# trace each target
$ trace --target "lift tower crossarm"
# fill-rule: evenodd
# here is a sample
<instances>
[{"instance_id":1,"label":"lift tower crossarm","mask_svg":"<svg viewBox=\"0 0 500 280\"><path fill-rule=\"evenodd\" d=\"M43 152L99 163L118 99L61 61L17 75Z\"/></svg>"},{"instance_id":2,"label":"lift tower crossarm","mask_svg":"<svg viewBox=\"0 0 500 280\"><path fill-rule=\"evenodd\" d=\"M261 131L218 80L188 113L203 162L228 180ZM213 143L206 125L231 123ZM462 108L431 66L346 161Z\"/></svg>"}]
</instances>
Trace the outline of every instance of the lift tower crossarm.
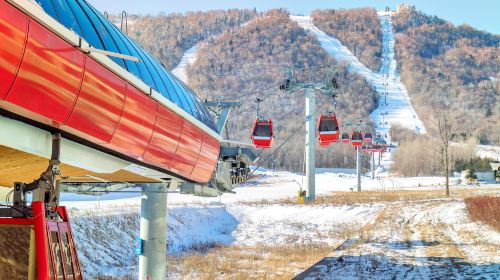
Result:
<instances>
[{"instance_id":1,"label":"lift tower crossarm","mask_svg":"<svg viewBox=\"0 0 500 280\"><path fill-rule=\"evenodd\" d=\"M222 134L222 132L226 125L229 115L230 112L233 107L241 107L241 102L229 102L209 101L205 101L205 105L210 108L216 108L214 109L210 109L215 113L216 121L216 126L219 133Z\"/></svg>"}]
</instances>

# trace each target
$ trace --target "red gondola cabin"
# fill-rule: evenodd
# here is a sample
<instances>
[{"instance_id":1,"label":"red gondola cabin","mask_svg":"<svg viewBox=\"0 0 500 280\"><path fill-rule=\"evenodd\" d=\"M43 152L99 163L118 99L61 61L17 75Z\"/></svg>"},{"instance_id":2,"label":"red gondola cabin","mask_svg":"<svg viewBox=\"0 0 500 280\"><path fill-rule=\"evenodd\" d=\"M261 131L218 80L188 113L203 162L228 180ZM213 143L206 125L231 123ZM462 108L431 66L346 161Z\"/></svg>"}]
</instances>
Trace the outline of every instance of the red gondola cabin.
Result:
<instances>
[{"instance_id":1,"label":"red gondola cabin","mask_svg":"<svg viewBox=\"0 0 500 280\"><path fill-rule=\"evenodd\" d=\"M361 132L354 131L351 136L351 145L354 147L360 147L362 145L363 141L363 137Z\"/></svg>"},{"instance_id":2,"label":"red gondola cabin","mask_svg":"<svg viewBox=\"0 0 500 280\"><path fill-rule=\"evenodd\" d=\"M350 138L349 133L345 132L346 133L342 133L341 140L342 143L347 144L350 142Z\"/></svg>"},{"instance_id":3,"label":"red gondola cabin","mask_svg":"<svg viewBox=\"0 0 500 280\"><path fill-rule=\"evenodd\" d=\"M372 143L373 138L371 133L368 132L367 134L366 132L363 140L365 143Z\"/></svg>"},{"instance_id":4,"label":"red gondola cabin","mask_svg":"<svg viewBox=\"0 0 500 280\"><path fill-rule=\"evenodd\" d=\"M333 142L337 142L339 134L339 128L337 119L335 114L331 114L333 115L320 115L318 122L319 143L322 145L321 143L328 145L328 144Z\"/></svg>"},{"instance_id":5,"label":"red gondola cabin","mask_svg":"<svg viewBox=\"0 0 500 280\"><path fill-rule=\"evenodd\" d=\"M253 129L252 136L251 135L252 143L254 144L256 148L271 148L273 140L273 129L272 120L260 120L258 118L255 122Z\"/></svg>"},{"instance_id":6,"label":"red gondola cabin","mask_svg":"<svg viewBox=\"0 0 500 280\"><path fill-rule=\"evenodd\" d=\"M0 279L45 279L49 280L64 279L82 279L82 274L72 233L71 228L65 208L61 206L57 207L56 217L46 217L45 205L41 202L32 202L32 215L25 217L0 217L0 244L4 249L0 250ZM11 213L16 214L23 213L16 210ZM7 208L1 209L5 213Z\"/></svg>"}]
</instances>

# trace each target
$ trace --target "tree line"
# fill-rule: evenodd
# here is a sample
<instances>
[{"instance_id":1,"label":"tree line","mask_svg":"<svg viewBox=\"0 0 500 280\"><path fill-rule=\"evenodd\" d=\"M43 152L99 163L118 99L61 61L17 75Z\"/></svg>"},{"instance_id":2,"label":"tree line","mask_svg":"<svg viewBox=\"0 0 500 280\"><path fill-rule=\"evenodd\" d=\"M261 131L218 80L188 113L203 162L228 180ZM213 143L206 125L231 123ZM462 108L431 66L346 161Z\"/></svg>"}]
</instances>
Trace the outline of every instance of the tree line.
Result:
<instances>
[{"instance_id":1,"label":"tree line","mask_svg":"<svg viewBox=\"0 0 500 280\"><path fill-rule=\"evenodd\" d=\"M197 43L223 31L232 28L238 27L253 18L257 13L255 10L245 9L230 9L228 10L217 10L202 12L173 13L169 14L160 13L160 15L150 16L129 15L127 19L127 27L128 35L137 42L155 57L161 61L167 69L172 69L179 63L183 53ZM121 16L114 15L109 18L116 23L121 23Z\"/></svg>"},{"instance_id":2,"label":"tree line","mask_svg":"<svg viewBox=\"0 0 500 280\"><path fill-rule=\"evenodd\" d=\"M311 13L313 22L316 26L327 34L338 38L358 59L362 63L372 70L377 72L381 64L381 51L382 45L381 41L382 35L381 25L376 12L375 8L358 8L356 9L336 9L316 10Z\"/></svg>"},{"instance_id":3,"label":"tree line","mask_svg":"<svg viewBox=\"0 0 500 280\"><path fill-rule=\"evenodd\" d=\"M408 89L409 94L415 107L426 126L431 126L431 116L437 111L450 108L453 110L462 112L467 115L460 126L460 130L455 137L454 141L465 141L470 137L482 144L500 145L500 36L477 30L467 25L454 25L439 18L416 11L396 14L393 19L396 41L395 49L402 80Z\"/></svg>"}]
</instances>

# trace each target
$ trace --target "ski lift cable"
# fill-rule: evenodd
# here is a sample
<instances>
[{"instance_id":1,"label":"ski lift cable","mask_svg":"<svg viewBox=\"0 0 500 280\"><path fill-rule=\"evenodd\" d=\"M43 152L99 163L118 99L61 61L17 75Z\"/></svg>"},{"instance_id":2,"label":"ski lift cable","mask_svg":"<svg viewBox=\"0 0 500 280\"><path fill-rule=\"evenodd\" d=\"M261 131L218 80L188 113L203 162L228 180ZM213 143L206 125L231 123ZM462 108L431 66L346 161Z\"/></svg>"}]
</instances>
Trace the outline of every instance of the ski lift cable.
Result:
<instances>
[{"instance_id":1,"label":"ski lift cable","mask_svg":"<svg viewBox=\"0 0 500 280\"><path fill-rule=\"evenodd\" d=\"M236 114L232 115L232 117L235 117L240 115L246 112L253 110L253 107L249 106L245 109L240 111ZM262 97L260 97L256 98L260 100L261 100L261 102L265 100L271 96L274 92L272 91L266 95ZM256 99L254 98L251 100L255 101Z\"/></svg>"},{"instance_id":2,"label":"ski lift cable","mask_svg":"<svg viewBox=\"0 0 500 280\"><path fill-rule=\"evenodd\" d=\"M275 87L280 86L283 84L282 80L281 82L274 84L266 88L252 92L243 94L229 98L225 99L221 99L220 101L227 101L237 99L244 97L247 97L261 93L263 93L274 88ZM294 71L307 70L312 70L310 69L318 70L322 68L328 68L326 67L319 67L315 68L307 67L302 67L300 68L293 68ZM254 100L254 98L250 98L249 100ZM279 67L283 68L285 67L281 66ZM285 81L287 80L285 77ZM262 98L260 99L264 99L266 98ZM240 102L243 100L239 100Z\"/></svg>"},{"instance_id":3,"label":"ski lift cable","mask_svg":"<svg viewBox=\"0 0 500 280\"><path fill-rule=\"evenodd\" d=\"M251 107L247 107L247 109L245 109L232 116L233 117L239 116L240 115L253 109ZM336 98L339 93L337 93L331 96L333 99L334 112L336 109L337 105ZM268 94L263 97L258 97L258 99L260 99L263 101L270 97L274 92L275 91L270 91ZM249 94L252 95L256 93L262 93L273 88L275 85L270 87L269 87L258 92L253 93ZM255 98L250 98L246 101L255 101ZM298 91L294 90L290 92L292 93L296 93ZM283 90L279 90L277 95L281 93L282 91ZM244 101L246 100L241 101L240 99L240 102L246 102ZM280 85L283 83L280 83L276 85ZM335 88L338 89L338 86Z\"/></svg>"},{"instance_id":4,"label":"ski lift cable","mask_svg":"<svg viewBox=\"0 0 500 280\"><path fill-rule=\"evenodd\" d=\"M222 101L228 101L238 99L245 97L248 97L256 95L262 93L267 92L267 91L279 86L280 84L281 86L282 82L279 82L263 89L252 92L247 93L219 100ZM254 100L253 96L251 99L253 99ZM243 100L239 100L240 102ZM264 99L263 97L262 99Z\"/></svg>"},{"instance_id":5,"label":"ski lift cable","mask_svg":"<svg viewBox=\"0 0 500 280\"><path fill-rule=\"evenodd\" d=\"M253 171L249 173L246 179L242 182L239 184L246 182L250 177L256 171L271 159L287 142L292 138L305 126L306 122L303 122L300 126L291 133L278 147L261 162ZM324 107L329 103L324 103L321 107L320 109L324 109L323 106Z\"/></svg>"}]
</instances>

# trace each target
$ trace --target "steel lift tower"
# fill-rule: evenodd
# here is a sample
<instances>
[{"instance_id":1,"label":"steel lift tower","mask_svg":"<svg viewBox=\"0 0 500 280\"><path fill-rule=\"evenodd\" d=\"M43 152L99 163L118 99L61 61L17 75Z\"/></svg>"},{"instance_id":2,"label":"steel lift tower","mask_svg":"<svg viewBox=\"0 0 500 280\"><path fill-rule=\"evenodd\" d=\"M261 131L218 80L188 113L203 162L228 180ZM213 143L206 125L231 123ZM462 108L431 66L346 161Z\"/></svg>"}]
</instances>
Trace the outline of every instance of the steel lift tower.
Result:
<instances>
[{"instance_id":1,"label":"steel lift tower","mask_svg":"<svg viewBox=\"0 0 500 280\"><path fill-rule=\"evenodd\" d=\"M333 97L337 96L337 89L339 88L335 78L336 71L330 68L308 68L300 70L304 72L305 76L303 81L298 81L297 77L295 74L296 70L286 68L285 71L288 77L284 85L279 88L281 89L293 92L300 90L305 90L305 123L306 127L305 144L305 162L306 184L307 188L306 197L307 201L315 201L315 157L317 137L316 136L316 107L315 96L317 92L323 93ZM316 74L322 70L326 70L325 77L322 81L314 78L314 74Z\"/></svg>"}]
</instances>

